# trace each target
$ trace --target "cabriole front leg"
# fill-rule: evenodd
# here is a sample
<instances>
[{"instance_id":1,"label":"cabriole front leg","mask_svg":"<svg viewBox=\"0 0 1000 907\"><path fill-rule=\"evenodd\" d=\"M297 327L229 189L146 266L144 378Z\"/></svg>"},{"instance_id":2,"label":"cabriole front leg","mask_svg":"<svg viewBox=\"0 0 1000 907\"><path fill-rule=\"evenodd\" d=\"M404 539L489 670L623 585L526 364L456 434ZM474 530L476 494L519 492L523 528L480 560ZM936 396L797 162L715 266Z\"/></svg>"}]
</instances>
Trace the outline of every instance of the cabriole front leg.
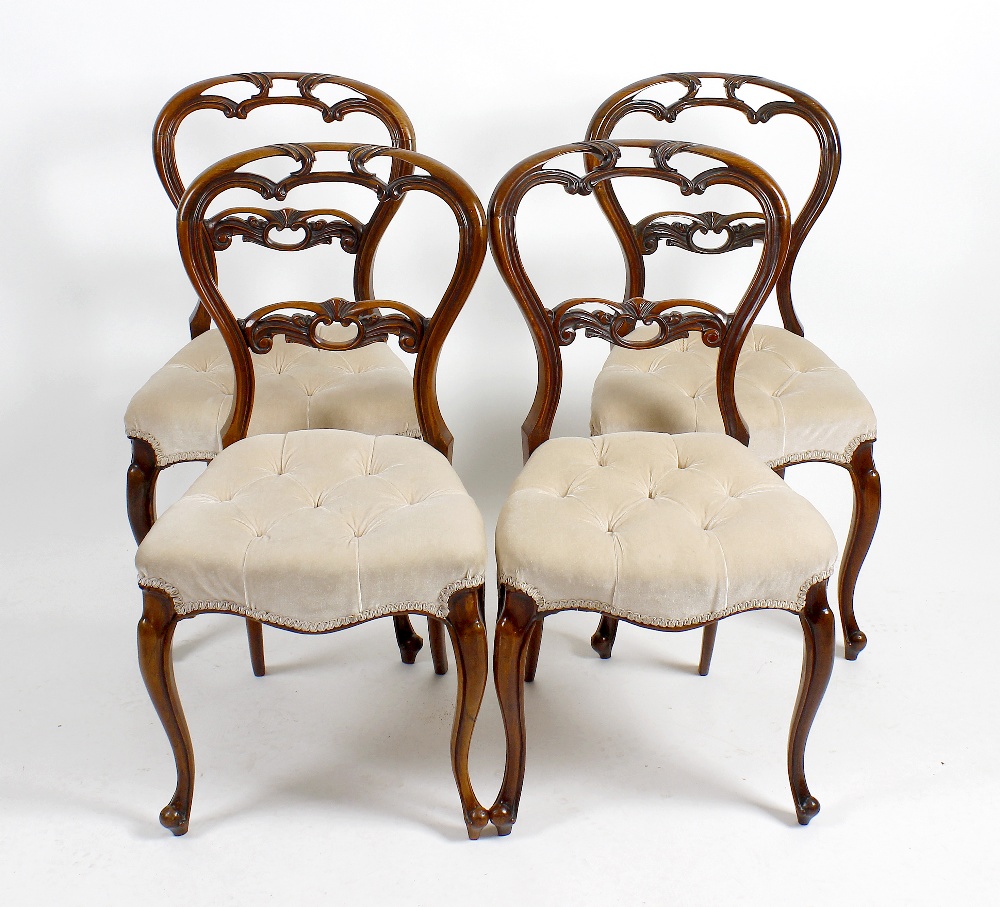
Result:
<instances>
[{"instance_id":1,"label":"cabriole front leg","mask_svg":"<svg viewBox=\"0 0 1000 907\"><path fill-rule=\"evenodd\" d=\"M854 596L857 579L873 538L879 517L881 496L880 478L873 461L873 441L861 443L855 452L848 468L851 476L854 494L854 504L851 528L844 554L838 585L838 601L845 641L845 653L848 660L855 660L868 643L865 635L859 628L854 611Z\"/></svg>"},{"instance_id":2,"label":"cabriole front leg","mask_svg":"<svg viewBox=\"0 0 1000 907\"><path fill-rule=\"evenodd\" d=\"M495 801L489 812L489 817L500 835L509 834L516 819L523 781L526 750L524 709L525 670L527 665L528 639L533 623L538 619L537 604L530 596L508 587L503 587L500 594L501 610L496 629L494 652L494 678L506 735L506 762L502 785Z\"/></svg>"},{"instance_id":3,"label":"cabriole front leg","mask_svg":"<svg viewBox=\"0 0 1000 907\"><path fill-rule=\"evenodd\" d=\"M188 829L193 790L194 760L190 737L175 684L171 654L172 640L178 619L170 599L165 594L152 590L143 590L144 611L137 630L140 669L148 692L169 740L174 756L177 774L177 784L172 798L160 814L160 823L175 835L184 835Z\"/></svg>"},{"instance_id":4,"label":"cabriole front leg","mask_svg":"<svg viewBox=\"0 0 1000 907\"><path fill-rule=\"evenodd\" d=\"M485 627L480 615L479 603L483 595L483 586L454 592L449 601L449 619L447 625L450 631L455 655L457 679L457 696L451 743L452 766L459 792L469 839L476 840L489 822L489 816L475 795L469 775L469 754L472 736L486 686L488 670L488 651ZM436 625L445 626L442 621L434 620L432 628Z\"/></svg>"},{"instance_id":5,"label":"cabriole front leg","mask_svg":"<svg viewBox=\"0 0 1000 907\"><path fill-rule=\"evenodd\" d=\"M827 579L810 587L800 619L804 634L803 662L799 689L790 730L788 750L788 774L799 825L806 825L820 811L820 803L809 793L804 770L804 752L809 733L832 674L834 658L834 618L827 601Z\"/></svg>"}]
</instances>

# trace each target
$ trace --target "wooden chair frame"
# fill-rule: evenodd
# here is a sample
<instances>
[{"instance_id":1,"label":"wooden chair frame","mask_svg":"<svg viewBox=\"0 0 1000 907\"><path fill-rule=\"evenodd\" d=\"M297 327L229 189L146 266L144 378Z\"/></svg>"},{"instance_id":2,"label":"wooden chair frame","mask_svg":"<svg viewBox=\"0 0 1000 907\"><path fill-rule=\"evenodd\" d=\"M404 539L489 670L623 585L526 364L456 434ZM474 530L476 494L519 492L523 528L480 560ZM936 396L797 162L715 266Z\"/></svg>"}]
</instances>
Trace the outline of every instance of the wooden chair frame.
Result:
<instances>
[{"instance_id":1,"label":"wooden chair frame","mask_svg":"<svg viewBox=\"0 0 1000 907\"><path fill-rule=\"evenodd\" d=\"M736 405L735 369L739 353L754 320L777 281L791 244L790 215L782 192L762 169L734 153L690 143L640 140L597 140L556 147L529 157L509 171L495 190L489 209L490 243L493 256L531 331L538 362L538 383L533 403L522 427L524 461L549 437L562 389L562 347L573 342L578 331L623 347L652 348L700 331L706 344L720 348L716 387L727 434L747 444L750 438ZM676 299L657 302L631 298L622 303L591 299L569 300L550 309L543 304L521 261L516 232L516 214L525 195L537 186L554 183L576 196L595 194L614 180L633 176L675 184L684 195L701 194L710 186L723 184L743 188L759 203L763 216L761 257L753 279L732 315L701 301ZM488 814L501 835L509 833L516 819L523 781L525 757L524 683L534 678L544 619L554 611L539 612L539 603L524 591L501 582L494 652L494 677L507 736L506 766L502 786ZM826 599L826 579L810 586L800 618L804 636L803 668L789 736L788 771L798 822L806 825L820 806L808 790L804 772L805 743L832 671L834 639L833 618ZM685 152L707 159L713 166L691 179L670 165L672 157ZM649 168L619 165L621 148L646 148L653 161ZM585 154L585 172L581 175L549 164L568 154ZM638 344L628 337L639 323L657 326L657 336ZM634 232L616 231L623 246L637 241ZM716 622L677 629L713 628ZM585 308L598 302L599 310Z\"/></svg>"},{"instance_id":2,"label":"wooden chair frame","mask_svg":"<svg viewBox=\"0 0 1000 907\"><path fill-rule=\"evenodd\" d=\"M415 355L414 396L423 440L451 459L453 439L440 411L436 389L436 373L442 344L468 297L486 253L486 229L483 208L471 188L453 171L430 158L406 149L339 143L281 144L238 153L208 168L183 195L178 208L178 240L185 269L205 307L223 335L235 367L236 384L232 417L223 435L223 448L245 438L255 397L251 350L266 351L275 336L317 348L347 350L398 335L402 349ZM236 318L219 289L214 255L237 235L251 235L254 241L282 249L270 235L272 226L293 223L304 227L307 236L294 249L307 248L333 234L362 248L381 236L342 211L232 208L210 217L208 207L228 189L251 189L266 199L283 200L291 190L304 184L346 182L370 189L379 199L370 223L385 224L386 212L411 191L425 191L445 201L455 217L459 235L459 250L453 275L433 315L427 318L403 303L388 300L289 302L266 306L244 319ZM468 750L487 679L488 652L483 617L483 586L457 590L450 598L448 619L429 618L436 673L448 670L443 638L446 628L455 648L458 694L452 738L452 761L469 835L475 839L489 819L474 795L468 773ZM159 589L143 588L144 610L138 629L139 661L145 684L171 744L177 770L177 788L161 815L161 823L177 835L187 832L193 785L193 751L173 676L171 646L176 623L192 614L177 615L169 596ZM290 175L276 181L244 168L270 158L288 158ZM365 164L382 157L407 165L406 174L384 181L367 169ZM316 330L332 323L356 327L356 335L348 341L325 341ZM336 170L318 166L317 155L327 151L347 154L348 168Z\"/></svg>"},{"instance_id":3,"label":"wooden chair frame","mask_svg":"<svg viewBox=\"0 0 1000 907\"><path fill-rule=\"evenodd\" d=\"M775 294L784 329L803 337L805 332L794 309L791 292L792 273L800 248L825 207L835 187L841 164L841 143L836 124L826 108L809 95L794 88L762 77L710 72L706 73L669 73L642 79L615 92L598 107L587 130L587 140L608 140L619 123L630 114L647 114L655 120L673 124L685 110L709 107L727 108L744 115L750 124L767 123L783 114L800 118L811 127L819 145L819 164L814 185L792 224L789 251L776 281ZM868 643L853 611L856 583L877 527L881 501L880 478L873 461L874 440L860 442L848 463L836 463L850 472L853 490L853 511L850 532L844 551L838 585L838 600L847 660L855 660ZM720 253L735 247L731 231L722 247L704 248L650 231L647 224L631 225L609 181L595 186L594 194L619 237L631 237L638 229L639 243L621 241L626 264L626 298L643 295L646 281L644 257L655 252L660 241L697 252ZM610 658L618 625L614 617L604 617L592 639L592 646L602 658ZM762 87L782 96L755 108L739 97L739 90L746 85ZM667 105L642 94L650 88L673 83L686 89L681 97ZM704 81L723 82L724 96L706 94ZM705 636L709 661L715 634L714 626ZM694 224L698 229L709 225L717 234L729 225ZM774 468L782 477L788 463ZM702 667L706 672L709 665L703 656ZM797 462L830 462L805 459ZM753 241L760 237L743 235Z\"/></svg>"},{"instance_id":4,"label":"wooden chair frame","mask_svg":"<svg viewBox=\"0 0 1000 907\"><path fill-rule=\"evenodd\" d=\"M393 147L415 151L415 133L408 115L393 98L371 85L339 76L321 73L259 72L227 75L202 80L179 91L163 106L153 129L153 155L157 174L175 209L187 189L177 162L177 137L186 119L196 112L215 110L232 120L245 120L258 108L290 105L316 111L323 123L339 123L352 114L365 114L383 123ZM159 466L153 446L141 438L131 438L132 459L127 472L127 513L137 545L145 537L156 518L155 491L160 472L169 466ZM336 237L345 251L355 256L353 280L354 300L374 299L373 267L379 241L402 202L402 197L388 200L364 226L365 243L344 240L349 234L313 234L309 239L329 243ZM413 664L424 643L404 614L394 619L396 637L403 663ZM263 639L260 624L248 618L247 629L253 671L258 677L264 673ZM192 340L211 327L210 311L199 298L189 320ZM316 90L327 84L347 89L354 94L329 105L316 96ZM250 84L257 91L247 99L238 102L214 90L231 85ZM401 159L393 159L389 179L390 183L413 173L413 164ZM431 645L437 661L444 650L443 635L430 630ZM282 93L275 83L295 83L295 93ZM252 234L243 233L244 239L253 239ZM208 257L214 268L214 255Z\"/></svg>"}]
</instances>

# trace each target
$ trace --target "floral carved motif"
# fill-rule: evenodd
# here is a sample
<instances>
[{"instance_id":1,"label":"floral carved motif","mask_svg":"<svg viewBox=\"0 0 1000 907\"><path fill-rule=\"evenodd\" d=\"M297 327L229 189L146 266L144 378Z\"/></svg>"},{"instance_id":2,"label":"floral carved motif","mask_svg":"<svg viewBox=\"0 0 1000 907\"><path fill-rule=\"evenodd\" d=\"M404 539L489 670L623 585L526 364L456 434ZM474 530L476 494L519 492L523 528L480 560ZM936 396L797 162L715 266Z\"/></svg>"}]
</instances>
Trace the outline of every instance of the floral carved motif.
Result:
<instances>
[{"instance_id":1,"label":"floral carved motif","mask_svg":"<svg viewBox=\"0 0 1000 907\"><path fill-rule=\"evenodd\" d=\"M255 208L240 211L228 210L206 222L214 250L223 250L229 248L235 236L240 236L243 241L282 251L295 251L323 244L331 244L334 239L338 239L343 250L349 253L356 253L364 228L361 222L338 210L321 210L300 211L293 209L268 210ZM274 233L290 229L301 236L290 242L280 242Z\"/></svg>"},{"instance_id":2,"label":"floral carved motif","mask_svg":"<svg viewBox=\"0 0 1000 907\"><path fill-rule=\"evenodd\" d=\"M238 323L251 350L261 354L272 350L274 336L282 335L288 341L330 351L345 351L386 340L389 335L397 335L401 350L415 354L420 348L428 322L426 318L411 308L400 303L387 300L350 301L342 298L333 298L319 303L301 302L280 303L259 309ZM356 328L356 333L351 339L336 341L324 338L319 334L320 328L334 324ZM393 314L382 314L382 309L394 310ZM288 309L301 310L289 314Z\"/></svg>"},{"instance_id":3,"label":"floral carved motif","mask_svg":"<svg viewBox=\"0 0 1000 907\"><path fill-rule=\"evenodd\" d=\"M712 305L697 300L681 299L655 301L637 297L621 303L599 298L583 298L567 300L546 313L555 331L558 344L563 347L573 342L578 331L583 330L585 336L602 339L621 347L637 350L649 349L687 337L691 331L700 331L705 346L716 347L721 345L729 321L726 313ZM649 326L655 325L658 330L654 337L641 340L630 340L629 336L640 323ZM676 311L681 306L693 307L697 311ZM593 310L583 306L594 305L605 307Z\"/></svg>"},{"instance_id":4,"label":"floral carved motif","mask_svg":"<svg viewBox=\"0 0 1000 907\"><path fill-rule=\"evenodd\" d=\"M645 255L656 251L659 243L703 254L719 254L736 249L750 247L755 242L764 242L765 230L762 216L753 212L725 215L715 212L692 214L684 212L664 212L643 219L635 227L636 237ZM724 241L714 247L697 243L698 236L706 236L710 233L724 236Z\"/></svg>"}]
</instances>

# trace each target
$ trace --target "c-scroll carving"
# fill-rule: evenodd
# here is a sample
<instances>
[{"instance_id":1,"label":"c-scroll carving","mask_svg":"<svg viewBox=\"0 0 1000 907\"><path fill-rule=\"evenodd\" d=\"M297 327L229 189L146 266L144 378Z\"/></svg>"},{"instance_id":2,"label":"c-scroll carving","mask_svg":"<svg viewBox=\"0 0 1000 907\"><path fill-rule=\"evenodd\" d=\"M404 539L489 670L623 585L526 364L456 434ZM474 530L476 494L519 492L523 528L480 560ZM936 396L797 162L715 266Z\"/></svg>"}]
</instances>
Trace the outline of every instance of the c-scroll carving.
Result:
<instances>
[{"instance_id":1,"label":"c-scroll carving","mask_svg":"<svg viewBox=\"0 0 1000 907\"><path fill-rule=\"evenodd\" d=\"M779 100L768 102L756 109L737 95L737 91L748 83L765 85L773 90L781 92L784 86L750 76L714 74L672 74L670 80L683 85L686 89L684 95L672 102L666 104L650 98L628 99L616 112L616 121L633 112L645 112L657 120L669 123L676 123L677 116L685 109L702 106L719 106L733 109L744 114L750 124L765 123L778 112L792 111L803 115L802 105L793 100ZM723 79L724 97L700 96L703 86L702 77Z\"/></svg>"},{"instance_id":2,"label":"c-scroll carving","mask_svg":"<svg viewBox=\"0 0 1000 907\"><path fill-rule=\"evenodd\" d=\"M274 336L282 335L289 341L328 351L347 351L385 340L391 335L397 335L401 350L415 354L421 347L428 320L418 312L402 303L386 300L351 301L341 298L333 298L319 303L303 302L283 302L261 308L237 322L252 352L263 354L272 350ZM348 340L334 341L320 336L319 329L334 324L356 328L356 334ZM278 313L290 308L303 310L292 314ZM381 309L393 309L396 314L382 315Z\"/></svg>"},{"instance_id":3,"label":"c-scroll carving","mask_svg":"<svg viewBox=\"0 0 1000 907\"><path fill-rule=\"evenodd\" d=\"M759 213L747 212L725 215L715 212L692 214L685 212L661 212L644 218L635 225L634 232L643 254L650 254L656 251L659 243L703 254L719 254L738 249L752 246L754 242L763 242L765 234L764 218ZM715 246L699 245L695 238L700 235L707 236L710 232L719 235L725 234L723 242ZM666 218L684 218L685 220L663 220Z\"/></svg>"},{"instance_id":4,"label":"c-scroll carving","mask_svg":"<svg viewBox=\"0 0 1000 907\"><path fill-rule=\"evenodd\" d=\"M691 331L700 331L705 346L720 347L728 325L729 316L717 307L699 300L677 299L655 301L637 297L621 303L601 298L580 298L567 300L546 313L554 329L558 345L565 346L571 344L581 329L587 337L598 338L627 349L645 350L688 337ZM641 340L627 339L640 322L645 325L658 327L657 334L652 338ZM589 305L603 306L610 310L590 310L582 307ZM675 311L682 306L694 308L699 311Z\"/></svg>"},{"instance_id":5,"label":"c-scroll carving","mask_svg":"<svg viewBox=\"0 0 1000 907\"><path fill-rule=\"evenodd\" d=\"M276 210L256 208L228 209L205 223L214 249L220 251L229 248L235 236L240 236L244 241L281 251L296 251L334 242L336 237L344 251L352 254L357 253L365 224L339 209L319 209L303 211L288 208ZM293 242L283 243L275 239L274 232L282 230L290 230L302 233L301 238Z\"/></svg>"}]
</instances>

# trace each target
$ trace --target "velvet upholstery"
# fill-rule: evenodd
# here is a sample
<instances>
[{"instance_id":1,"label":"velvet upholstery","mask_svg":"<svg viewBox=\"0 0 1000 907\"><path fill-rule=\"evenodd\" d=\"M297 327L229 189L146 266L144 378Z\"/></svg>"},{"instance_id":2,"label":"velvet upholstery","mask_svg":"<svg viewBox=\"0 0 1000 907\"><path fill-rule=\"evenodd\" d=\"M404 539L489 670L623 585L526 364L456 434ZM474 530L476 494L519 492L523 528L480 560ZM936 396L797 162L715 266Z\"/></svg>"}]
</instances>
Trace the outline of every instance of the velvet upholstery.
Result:
<instances>
[{"instance_id":1,"label":"velvet upholstery","mask_svg":"<svg viewBox=\"0 0 1000 907\"><path fill-rule=\"evenodd\" d=\"M750 449L771 467L811 460L824 460L846 464L860 443L876 438L876 420L871 406L848 374L808 340L781 328L759 325L752 328L742 348L736 372L737 405L750 434ZM635 351L614 346L594 386L592 405L592 433L597 434L628 431L678 432L724 432L715 384L718 350L704 346L698 332L686 338L651 350ZM641 326L632 336L640 338L655 329Z\"/></svg>"},{"instance_id":2,"label":"velvet upholstery","mask_svg":"<svg viewBox=\"0 0 1000 907\"><path fill-rule=\"evenodd\" d=\"M256 436L234 443L213 460L187 493L158 518L139 548L136 558L140 587L167 591L179 615L208 611L236 613L290 629L319 632L399 611L416 611L447 618L449 597L455 590L482 584L487 555L482 517L446 457L422 441L406 437L372 436L340 430L316 430Z\"/></svg>"},{"instance_id":3,"label":"velvet upholstery","mask_svg":"<svg viewBox=\"0 0 1000 907\"><path fill-rule=\"evenodd\" d=\"M672 627L692 626L744 610L768 607L801 612L809 587L832 574L837 554L835 538L821 515L740 443L725 435L698 433L675 435L634 432L583 438L559 438L546 441L532 454L513 487L498 520L496 546L500 581L533 596L541 612L570 608L596 610L651 626Z\"/></svg>"},{"instance_id":4,"label":"velvet upholstery","mask_svg":"<svg viewBox=\"0 0 1000 907\"><path fill-rule=\"evenodd\" d=\"M375 343L346 352L325 351L277 338L268 354L254 355L255 398L248 435L279 433L309 428L337 428L373 434L420 436L413 398L412 375L387 343ZM133 397L124 417L128 437L145 440L154 448L158 467L191 460L209 460L221 451L221 435L230 417L235 378L231 359L220 331L212 329L194 339L157 371ZM328 334L351 336L354 330L336 327Z\"/></svg>"}]
</instances>

